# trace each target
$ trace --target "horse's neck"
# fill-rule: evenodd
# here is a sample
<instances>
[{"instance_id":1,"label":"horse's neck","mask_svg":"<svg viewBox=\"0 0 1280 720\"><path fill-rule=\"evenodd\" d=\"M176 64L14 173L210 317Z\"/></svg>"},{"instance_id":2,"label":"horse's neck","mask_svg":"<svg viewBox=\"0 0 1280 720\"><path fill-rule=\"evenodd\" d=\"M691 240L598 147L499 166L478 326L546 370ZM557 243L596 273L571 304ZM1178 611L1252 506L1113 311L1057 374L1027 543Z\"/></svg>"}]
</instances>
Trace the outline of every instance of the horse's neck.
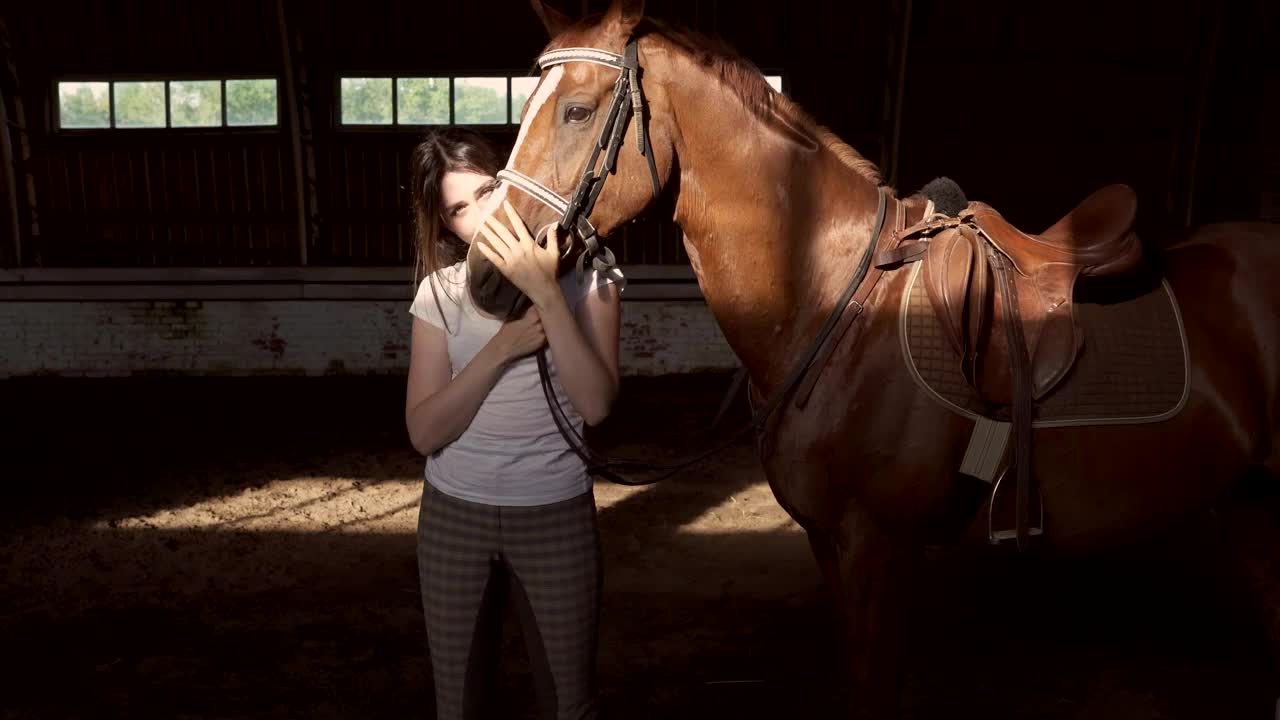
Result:
<instances>
[{"instance_id":1,"label":"horse's neck","mask_svg":"<svg viewBox=\"0 0 1280 720\"><path fill-rule=\"evenodd\" d=\"M688 112L679 118L680 129L677 149L682 173L675 217L684 232L686 248L708 304L732 349L740 357L757 387L768 394L778 386L793 362L804 352L852 274L870 238L878 200L875 184L853 171L824 146L805 147L765 127L749 111L731 103L709 103L705 89L691 88L688 98L672 98Z\"/></svg>"}]
</instances>

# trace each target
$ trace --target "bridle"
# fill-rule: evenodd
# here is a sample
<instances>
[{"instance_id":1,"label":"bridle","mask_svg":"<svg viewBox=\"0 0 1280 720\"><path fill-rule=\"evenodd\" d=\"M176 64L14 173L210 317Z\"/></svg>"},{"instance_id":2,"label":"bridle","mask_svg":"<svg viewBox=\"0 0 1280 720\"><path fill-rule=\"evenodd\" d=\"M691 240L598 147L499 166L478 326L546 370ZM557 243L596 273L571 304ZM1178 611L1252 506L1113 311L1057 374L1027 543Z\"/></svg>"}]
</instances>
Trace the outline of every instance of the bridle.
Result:
<instances>
[{"instance_id":1,"label":"bridle","mask_svg":"<svg viewBox=\"0 0 1280 720\"><path fill-rule=\"evenodd\" d=\"M562 215L558 224L561 234L575 229L585 248L578 261L578 272L583 272L586 258L591 258L598 273L614 268L617 260L609 248L600 244L597 232L588 220L608 176L615 173L617 158L625 133L628 117L632 115L636 118L636 135L638 151L647 161L651 176L653 195L656 200L662 191L644 116L644 100L640 85L637 38L632 37L625 46L624 55L593 48L568 48L550 51L539 57L537 63L541 70L572 62L588 62L617 69L619 73L605 121L583 174L572 196L566 199L541 183L517 171L509 165L498 173L498 180L511 184ZM603 164L596 170L603 152Z\"/></svg>"},{"instance_id":2,"label":"bridle","mask_svg":"<svg viewBox=\"0 0 1280 720\"><path fill-rule=\"evenodd\" d=\"M594 48L569 48L550 51L537 58L541 70L568 62L590 62L620 70L610 107L599 137L573 196L567 200L546 186L508 166L497 174L499 179L513 185L562 215L558 225L562 232L574 229L582 240L584 248L576 264L580 275L589 256L596 272L607 272L617 264L613 253L599 242L597 232L588 220L608 176L616 171L616 161L625 133L628 117L635 116L638 152L648 161L655 200L661 190L645 117L636 37L629 38L622 55ZM790 392L798 386L821 353L824 363L834 328L841 326L834 338L839 339L862 311L871 288L880 277L877 272L870 285L859 292L880 243L887 207L887 190L881 186L878 190L877 216L869 241L853 278L829 314L809 348L788 374L780 388L752 417L750 422L721 443L680 463L661 465L633 459L606 459L597 457L570 423L558 401L551 381L545 346L537 355L543 391L558 429L572 450L586 463L589 472L619 484L635 486L653 484L736 443L747 433L760 430ZM667 471L658 477L641 480L624 479L610 469L621 467ZM892 238L897 244L901 222L901 212ZM597 173L597 165L603 152L605 158ZM796 405L803 405L806 391Z\"/></svg>"}]
</instances>

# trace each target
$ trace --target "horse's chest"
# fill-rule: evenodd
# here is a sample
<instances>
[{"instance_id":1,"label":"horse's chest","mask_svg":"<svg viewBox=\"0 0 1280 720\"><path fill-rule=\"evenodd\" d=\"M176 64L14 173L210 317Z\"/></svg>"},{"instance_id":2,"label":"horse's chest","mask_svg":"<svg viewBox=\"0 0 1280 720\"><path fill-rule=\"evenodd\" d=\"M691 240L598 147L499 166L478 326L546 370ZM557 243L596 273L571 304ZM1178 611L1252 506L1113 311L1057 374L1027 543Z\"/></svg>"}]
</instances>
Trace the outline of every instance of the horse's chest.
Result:
<instances>
[{"instance_id":1,"label":"horse's chest","mask_svg":"<svg viewBox=\"0 0 1280 720\"><path fill-rule=\"evenodd\" d=\"M781 505L804 527L828 527L839 522L852 502L888 515L909 515L915 507L945 501L947 473L936 472L940 456L947 455L948 417L921 396L911 380L901 356L896 318L903 285L896 276L885 277L861 318L844 337L824 368L808 403L802 411L789 404L760 440L761 459L768 479Z\"/></svg>"}]
</instances>

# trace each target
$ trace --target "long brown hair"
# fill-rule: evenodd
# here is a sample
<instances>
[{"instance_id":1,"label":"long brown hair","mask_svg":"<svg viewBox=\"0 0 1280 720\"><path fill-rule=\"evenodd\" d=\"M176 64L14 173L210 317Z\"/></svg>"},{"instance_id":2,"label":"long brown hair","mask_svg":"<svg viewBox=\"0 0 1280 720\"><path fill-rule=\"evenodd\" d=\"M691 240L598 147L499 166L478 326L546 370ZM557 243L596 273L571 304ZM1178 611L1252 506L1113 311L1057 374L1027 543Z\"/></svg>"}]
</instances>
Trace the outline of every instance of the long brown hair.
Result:
<instances>
[{"instance_id":1,"label":"long brown hair","mask_svg":"<svg viewBox=\"0 0 1280 720\"><path fill-rule=\"evenodd\" d=\"M504 166L493 144L483 135L465 128L450 127L430 130L414 150L411 157L411 200L415 240L414 291L423 280L442 268L451 266L465 259L469 245L447 228L442 215L442 179L450 171L466 171L493 176ZM431 282L431 291L439 309L440 303L435 282Z\"/></svg>"}]
</instances>

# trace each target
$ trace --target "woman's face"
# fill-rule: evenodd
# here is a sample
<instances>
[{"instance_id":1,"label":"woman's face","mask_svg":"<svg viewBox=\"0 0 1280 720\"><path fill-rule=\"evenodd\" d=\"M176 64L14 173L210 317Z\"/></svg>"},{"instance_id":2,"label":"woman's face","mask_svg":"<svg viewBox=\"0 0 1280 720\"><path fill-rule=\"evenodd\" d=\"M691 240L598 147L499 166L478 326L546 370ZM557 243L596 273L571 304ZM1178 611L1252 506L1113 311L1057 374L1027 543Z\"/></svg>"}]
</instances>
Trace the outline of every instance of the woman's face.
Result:
<instances>
[{"instance_id":1,"label":"woman's face","mask_svg":"<svg viewBox=\"0 0 1280 720\"><path fill-rule=\"evenodd\" d=\"M491 214L490 200L493 196L495 180L492 176L468 171L449 171L443 176L441 184L443 219L447 227L463 241L470 243L478 228L481 219Z\"/></svg>"}]
</instances>

